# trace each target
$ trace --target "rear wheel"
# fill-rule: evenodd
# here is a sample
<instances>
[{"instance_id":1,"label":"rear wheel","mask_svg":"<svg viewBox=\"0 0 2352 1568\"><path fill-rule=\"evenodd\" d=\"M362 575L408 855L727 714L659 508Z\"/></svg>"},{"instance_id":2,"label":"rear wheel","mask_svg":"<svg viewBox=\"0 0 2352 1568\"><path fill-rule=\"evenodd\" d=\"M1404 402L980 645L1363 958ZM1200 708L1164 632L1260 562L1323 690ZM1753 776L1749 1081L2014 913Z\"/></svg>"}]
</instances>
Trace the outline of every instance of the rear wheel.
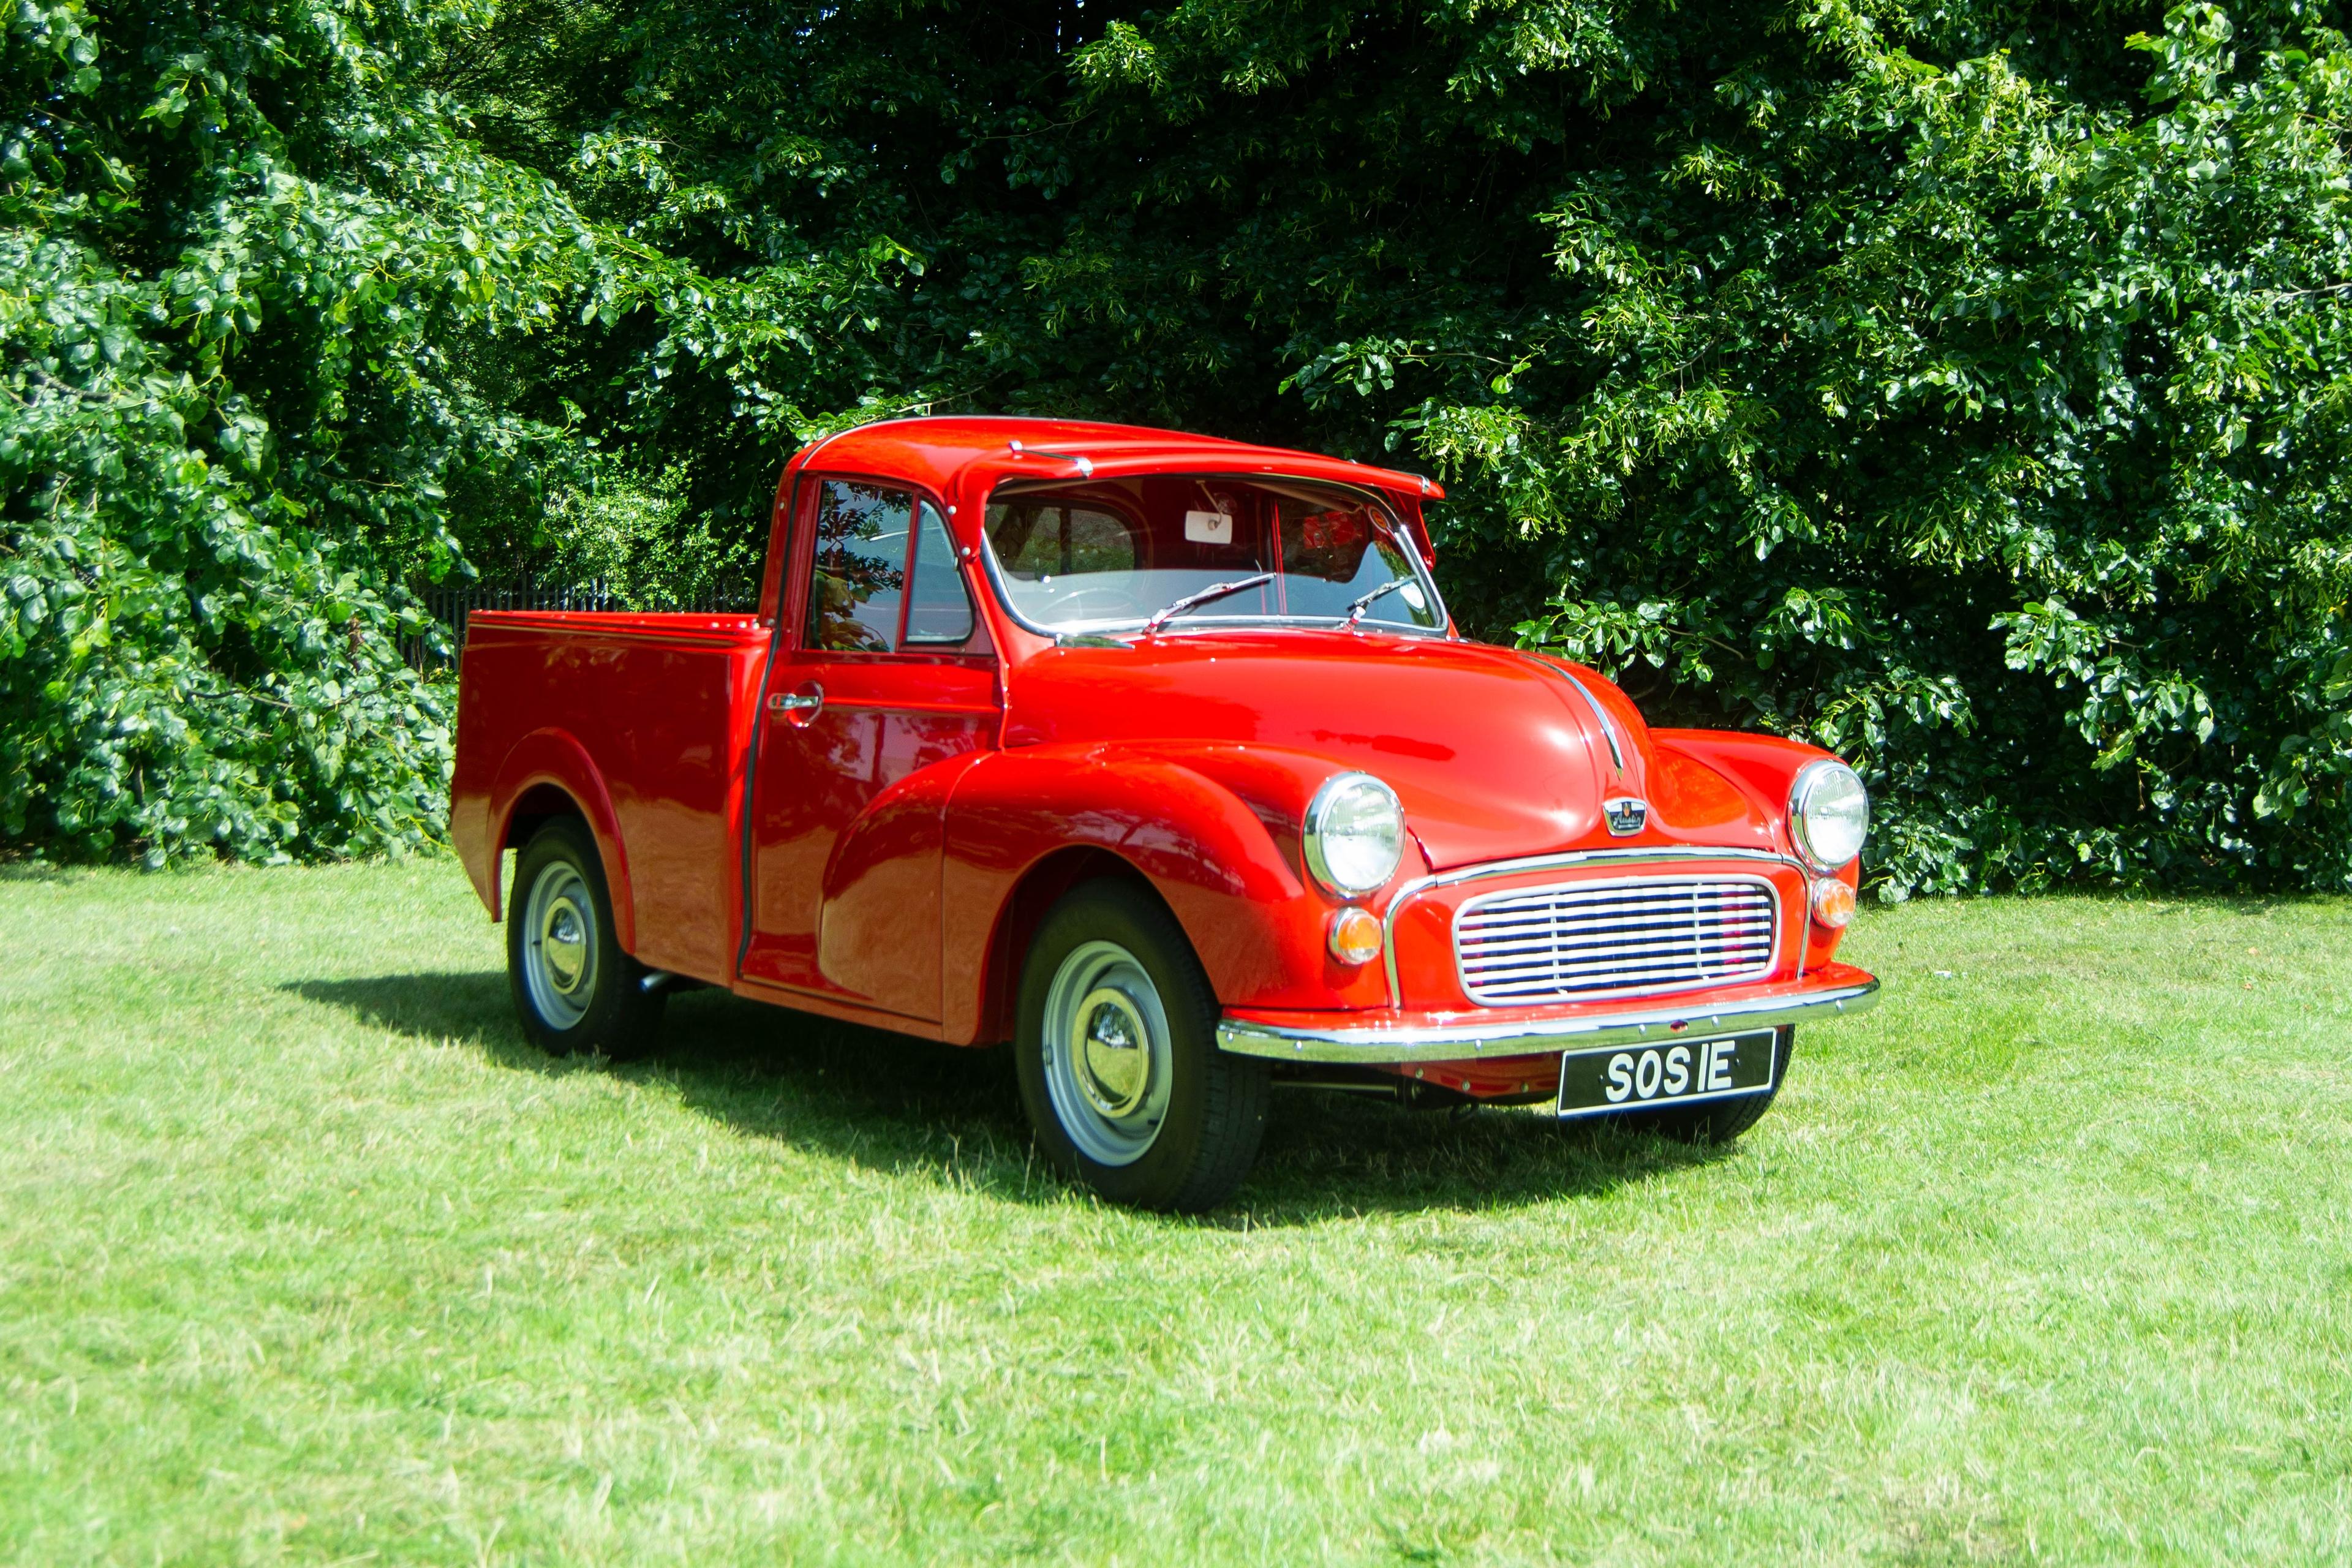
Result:
<instances>
[{"instance_id":1,"label":"rear wheel","mask_svg":"<svg viewBox=\"0 0 2352 1568\"><path fill-rule=\"evenodd\" d=\"M1651 1131L1677 1142L1727 1143L1737 1139L1759 1122L1772 1103L1789 1071L1796 1028L1792 1026L1778 1029L1774 1044L1775 1060L1770 1088L1749 1094L1684 1107L1621 1113L1607 1119L1614 1125L1628 1131Z\"/></svg>"},{"instance_id":2,"label":"rear wheel","mask_svg":"<svg viewBox=\"0 0 2352 1568\"><path fill-rule=\"evenodd\" d=\"M1113 1201L1147 1208L1188 1211L1207 1210L1232 1195L1255 1159L1265 1120L1270 1084L1264 1063L1220 1052L1214 1041L1219 1007L1200 963L1174 919L1148 892L1131 884L1112 880L1085 884L1064 898L1043 921L1025 960L1019 1007L1016 1061L1023 1100L1042 1151L1055 1166Z\"/></svg>"},{"instance_id":3,"label":"rear wheel","mask_svg":"<svg viewBox=\"0 0 2352 1568\"><path fill-rule=\"evenodd\" d=\"M560 818L542 826L518 855L508 935L510 985L524 1031L533 1043L555 1056L596 1052L616 1060L642 1055L655 1044L667 996L662 990L646 988L647 970L619 947L600 857L587 826L576 818Z\"/></svg>"}]
</instances>

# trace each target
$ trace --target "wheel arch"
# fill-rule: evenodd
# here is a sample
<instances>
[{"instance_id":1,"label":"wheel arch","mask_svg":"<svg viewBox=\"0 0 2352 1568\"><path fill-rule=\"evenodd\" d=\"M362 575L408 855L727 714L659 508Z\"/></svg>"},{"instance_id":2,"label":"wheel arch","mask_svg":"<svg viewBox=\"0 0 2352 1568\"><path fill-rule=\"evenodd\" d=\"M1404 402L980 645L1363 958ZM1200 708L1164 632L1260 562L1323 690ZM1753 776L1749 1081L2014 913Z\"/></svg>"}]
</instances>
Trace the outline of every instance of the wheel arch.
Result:
<instances>
[{"instance_id":1,"label":"wheel arch","mask_svg":"<svg viewBox=\"0 0 2352 1568\"><path fill-rule=\"evenodd\" d=\"M1352 1005L1335 986L1324 937L1328 901L1307 885L1264 818L1227 784L1168 757L1073 745L995 752L960 777L949 803L942 892L942 1034L946 1039L978 1043L1008 1037L1008 996L1016 992L1026 936L1053 900L1091 874L1130 878L1149 887L1182 931L1223 1005L1327 1006ZM1370 984L1360 972L1342 982Z\"/></svg>"},{"instance_id":2,"label":"wheel arch","mask_svg":"<svg viewBox=\"0 0 2352 1568\"><path fill-rule=\"evenodd\" d=\"M1165 910L1168 900L1138 865L1100 845L1071 844L1047 853L1021 874L1001 905L988 940L978 1016L980 1041L993 1042L1012 1038L1018 1003L1022 965L1037 929L1055 904L1077 887L1095 880L1121 880L1140 888Z\"/></svg>"},{"instance_id":3,"label":"wheel arch","mask_svg":"<svg viewBox=\"0 0 2352 1568\"><path fill-rule=\"evenodd\" d=\"M501 917L503 851L519 847L548 820L569 815L585 822L596 845L613 909L615 934L624 952L635 952L635 900L625 846L610 795L593 759L576 739L564 731L550 729L528 734L510 750L491 792L488 902L494 921Z\"/></svg>"}]
</instances>

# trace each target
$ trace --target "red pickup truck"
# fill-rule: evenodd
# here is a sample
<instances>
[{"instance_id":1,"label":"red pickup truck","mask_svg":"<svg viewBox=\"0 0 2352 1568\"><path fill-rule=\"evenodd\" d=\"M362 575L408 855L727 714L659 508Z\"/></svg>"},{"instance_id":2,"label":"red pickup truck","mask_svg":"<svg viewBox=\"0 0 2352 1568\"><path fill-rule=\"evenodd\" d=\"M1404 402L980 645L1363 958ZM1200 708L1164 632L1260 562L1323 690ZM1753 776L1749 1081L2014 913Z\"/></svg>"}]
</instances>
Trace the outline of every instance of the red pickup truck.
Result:
<instances>
[{"instance_id":1,"label":"red pickup truck","mask_svg":"<svg viewBox=\"0 0 2352 1568\"><path fill-rule=\"evenodd\" d=\"M1867 1005L1877 982L1833 957L1852 910L1868 801L1854 773L1826 752L1771 736L1650 729L1619 689L1587 668L1459 638L1432 579L1426 479L1322 456L1111 425L952 416L864 426L796 454L778 487L760 611L746 615L478 613L463 657L451 830L492 918L507 904L513 994L528 1032L550 1050L641 1051L679 982L965 1046L1009 1042L1040 1148L1063 1169L1116 1201L1188 1210L1222 1202L1247 1172L1276 1081L1379 1088L1408 1097L1554 1103L1561 1118L1611 1117L1681 1137L1732 1138L1760 1117L1785 1074L1797 1024Z\"/></svg>"}]
</instances>

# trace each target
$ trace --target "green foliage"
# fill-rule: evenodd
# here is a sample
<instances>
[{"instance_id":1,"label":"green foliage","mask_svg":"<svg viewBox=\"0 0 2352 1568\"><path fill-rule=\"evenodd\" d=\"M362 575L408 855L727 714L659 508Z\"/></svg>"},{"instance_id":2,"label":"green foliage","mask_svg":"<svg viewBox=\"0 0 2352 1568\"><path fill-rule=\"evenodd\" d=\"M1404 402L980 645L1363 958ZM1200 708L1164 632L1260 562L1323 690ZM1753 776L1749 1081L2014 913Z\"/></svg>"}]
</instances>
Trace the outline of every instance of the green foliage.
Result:
<instances>
[{"instance_id":1,"label":"green foliage","mask_svg":"<svg viewBox=\"0 0 2352 1568\"><path fill-rule=\"evenodd\" d=\"M2352 875L2352 752L2343 680L2352 539L2346 523L2348 247L2347 54L2335 34L2244 39L2218 10L2186 7L2129 45L2156 66L2133 96L2058 95L2001 50L1931 67L1863 17L1826 9L1807 19L1812 77L1727 76L1715 114L1646 170L1588 177L1548 214L1560 268L1593 282L1555 343L1591 377L1572 405L1512 406L1550 447L1538 466L1472 437L1440 453L1454 471L1492 476L1520 533L1563 541L1569 583L1520 635L1612 667L1667 671L1680 697L1802 734L1865 761L1891 819L1873 858L1889 892L2090 873L2341 883ZM1463 416L1433 398L1408 427L1444 432Z\"/></svg>"},{"instance_id":2,"label":"green foliage","mask_svg":"<svg viewBox=\"0 0 2352 1568\"><path fill-rule=\"evenodd\" d=\"M682 466L645 478L621 464L596 465L583 481L566 486L550 498L548 531L557 542L548 570L554 580L566 584L600 585L625 605L654 610L696 605L730 595L740 601L754 595L762 561L749 536L717 537L708 518L688 519L687 511L689 485Z\"/></svg>"},{"instance_id":3,"label":"green foliage","mask_svg":"<svg viewBox=\"0 0 2352 1568\"><path fill-rule=\"evenodd\" d=\"M467 335L531 330L596 262L585 229L547 184L476 155L415 66L460 12L257 3L193 10L29 0L12 15L0 76L18 113L0 151L0 834L73 854L164 859L200 848L259 858L398 849L437 836L446 807L448 700L401 661L396 640L425 625L394 584L404 569L446 573L459 558L443 506L453 481L528 466L546 435L476 392L453 353Z\"/></svg>"},{"instance_id":4,"label":"green foliage","mask_svg":"<svg viewBox=\"0 0 2352 1568\"><path fill-rule=\"evenodd\" d=\"M2352 732L2345 689L2352 535L2345 525L2347 53L2316 12L2178 11L2150 37L2109 14L1792 5L1759 28L1747 10L1540 5L1406 9L1221 1L1097 22L1070 8L832 8L747 32L735 11L672 5L614 36L632 86L583 136L576 195L787 314L793 327L754 340L671 311L653 362L699 370L663 381L671 411L729 402L804 435L852 396L1169 420L1375 454L1406 445L1454 483L1446 570L1465 621L1602 664L1663 718L1767 726L1820 741L1865 766L1882 806L1872 872L1889 894L2088 877L2341 884L2352 874Z\"/></svg>"},{"instance_id":5,"label":"green foliage","mask_svg":"<svg viewBox=\"0 0 2352 1568\"><path fill-rule=\"evenodd\" d=\"M1764 12L1722 5L1192 0L1165 11L1055 3L722 6L698 0L122 7L39 3L16 14L5 70L26 111L0 154L8 235L5 566L28 588L0 675L11 834L103 853L264 838L177 807L164 757L192 759L293 853L363 847L430 830L442 706L389 662L402 585L455 570L635 568L626 591L650 603L755 559L775 469L795 444L853 421L924 408L1081 414L1172 423L1432 466L1448 480L1443 571L1464 626L1597 662L1661 720L1766 726L1832 746L1865 768L1880 807L1871 872L1886 895L2067 880L2352 882L2352 59L2330 7L2293 0L2242 13L1801 1ZM266 725L240 740L236 702L173 698L165 670L289 703L339 737L334 778L405 805L328 802ZM106 616L108 643L64 631L67 599L99 595L107 551L181 612ZM310 699L362 665L413 725ZM186 739L85 740L131 710L184 719ZM337 639L313 609L346 577L362 636Z\"/></svg>"}]
</instances>

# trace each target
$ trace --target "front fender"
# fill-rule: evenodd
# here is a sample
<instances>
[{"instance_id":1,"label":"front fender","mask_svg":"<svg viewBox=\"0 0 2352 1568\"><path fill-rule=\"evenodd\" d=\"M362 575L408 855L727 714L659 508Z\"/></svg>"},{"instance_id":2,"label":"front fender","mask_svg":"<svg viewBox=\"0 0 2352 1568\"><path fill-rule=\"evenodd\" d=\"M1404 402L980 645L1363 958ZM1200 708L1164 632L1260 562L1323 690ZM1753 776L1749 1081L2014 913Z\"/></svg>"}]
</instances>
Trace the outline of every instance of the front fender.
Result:
<instances>
[{"instance_id":1,"label":"front fender","mask_svg":"<svg viewBox=\"0 0 2352 1568\"><path fill-rule=\"evenodd\" d=\"M1770 824L1775 847L1793 854L1787 830L1787 812L1790 792L1797 773L1814 761L1837 759L1822 749L1780 736L1712 730L1656 730L1651 738L1662 751L1675 753L1706 767L1734 784L1748 800L1760 819Z\"/></svg>"},{"instance_id":2,"label":"front fender","mask_svg":"<svg viewBox=\"0 0 2352 1568\"><path fill-rule=\"evenodd\" d=\"M1328 957L1324 928L1332 903L1306 884L1258 807L1203 772L1144 749L1076 743L992 752L959 778L949 803L943 876L946 1030L950 1037L977 1038L989 1015L990 955L1018 889L1031 871L1060 852L1084 848L1116 858L1149 880L1186 931L1220 1001L1229 1005L1276 1005L1260 998L1293 997L1286 1006L1327 1008L1378 1005L1386 996L1379 966L1348 969Z\"/></svg>"},{"instance_id":3,"label":"front fender","mask_svg":"<svg viewBox=\"0 0 2352 1568\"><path fill-rule=\"evenodd\" d=\"M582 742L562 729L546 728L527 734L514 744L497 770L488 796L487 887L482 890L494 920L499 917L499 852L520 805L533 790L547 785L564 793L581 811L596 841L614 910L615 934L624 951L635 952L635 902L625 845L604 778Z\"/></svg>"},{"instance_id":4,"label":"front fender","mask_svg":"<svg viewBox=\"0 0 2352 1568\"><path fill-rule=\"evenodd\" d=\"M937 1020L942 1005L941 945L942 857L947 805L959 779L989 753L967 752L915 770L885 787L839 835L824 870L818 931L818 969L828 980L854 996L908 1016Z\"/></svg>"},{"instance_id":5,"label":"front fender","mask_svg":"<svg viewBox=\"0 0 2352 1568\"><path fill-rule=\"evenodd\" d=\"M1773 847L1794 858L1797 852L1788 826L1788 804L1797 773L1813 762L1841 760L1822 748L1778 736L1729 731L1661 729L1652 733L1663 754L1684 757L1716 773L1739 789L1769 827ZM1810 951L1817 962L1832 957L1844 931L1813 923L1810 935ZM1859 887L1859 859L1835 874L1851 887Z\"/></svg>"}]
</instances>

